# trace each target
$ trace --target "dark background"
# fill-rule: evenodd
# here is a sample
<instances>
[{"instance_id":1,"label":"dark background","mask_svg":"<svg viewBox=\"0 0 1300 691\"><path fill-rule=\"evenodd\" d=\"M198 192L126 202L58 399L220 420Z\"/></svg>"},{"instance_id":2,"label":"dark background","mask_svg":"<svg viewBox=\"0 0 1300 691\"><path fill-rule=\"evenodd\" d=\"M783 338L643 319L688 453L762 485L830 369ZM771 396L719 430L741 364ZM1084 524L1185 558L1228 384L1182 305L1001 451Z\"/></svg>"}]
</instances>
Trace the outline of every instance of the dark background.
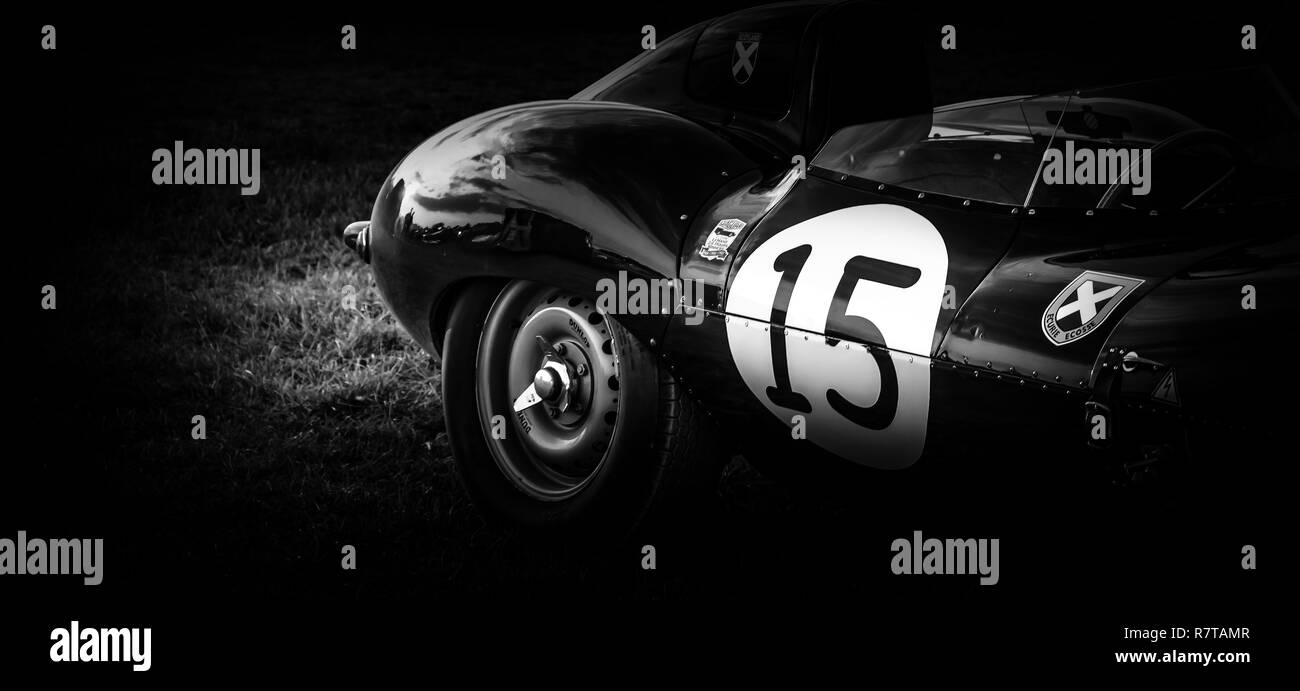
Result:
<instances>
[{"instance_id":1,"label":"dark background","mask_svg":"<svg viewBox=\"0 0 1300 691\"><path fill-rule=\"evenodd\" d=\"M701 2L678 7L551 4L541 7L407 5L269 15L264 8L193 6L141 14L48 8L7 25L11 228L6 288L19 316L6 337L13 388L4 422L10 444L0 480L0 537L104 537L105 582L91 589L72 577L6 578L0 586L8 644L0 657L23 666L47 661L48 630L77 618L85 625L154 627L155 675L214 660L359 670L373 651L410 664L431 651L557 644L579 657L593 649L563 632L571 625L632 651L604 631L656 632L655 659L703 652L743 630L739 640L782 646L789 640L833 636L869 668L906 654L972 660L989 670L1010 666L1113 666L1111 651L1143 648L1119 639L1123 627L1250 626L1252 641L1195 645L1196 649L1262 651L1287 633L1264 624L1281 580L1278 509L1269 492L1230 501L1149 491L1118 492L1054 472L1048 449L1041 467L1011 469L987 486L945 490L869 488L852 500L791 491L735 460L725 471L717 512L686 533L646 534L594 553L534 544L484 527L454 477L441 420L435 369L385 313L366 268L336 241L342 225L366 217L383 177L406 151L450 123L484 110L520 101L567 97L638 53L642 24L655 24L659 38L741 4ZM1288 82L1295 78L1286 25L1257 6L1236 3L1213 10L1138 9L1112 4L927 8L920 20L932 27L931 72L936 103L1007 94L1052 91L1248 62L1271 62ZM974 577L898 578L888 572L889 542L919 529L934 537L1001 537L1001 584L980 589ZM262 193L242 198L235 187L153 186L151 152L180 139L188 146L262 148ZM1261 51L1245 55L1238 44L1242 23L1257 25ZM1261 572L1239 569L1242 544L1260 548ZM939 26L958 26L958 51L939 51ZM40 25L57 25L58 51L39 50ZM358 51L339 50L341 24L358 27ZM39 288L56 285L59 310L39 310ZM658 547L658 570L640 570L640 545ZM358 547L358 570L339 569L344 543ZM190 417L206 415L208 440L190 439ZM358 289L359 313L338 307L346 285ZM630 614L618 624L586 625L592 615ZM128 673L125 666L82 666L77 673ZM863 83L889 61L866 56ZM998 456L972 449L972 459L996 463Z\"/></svg>"}]
</instances>

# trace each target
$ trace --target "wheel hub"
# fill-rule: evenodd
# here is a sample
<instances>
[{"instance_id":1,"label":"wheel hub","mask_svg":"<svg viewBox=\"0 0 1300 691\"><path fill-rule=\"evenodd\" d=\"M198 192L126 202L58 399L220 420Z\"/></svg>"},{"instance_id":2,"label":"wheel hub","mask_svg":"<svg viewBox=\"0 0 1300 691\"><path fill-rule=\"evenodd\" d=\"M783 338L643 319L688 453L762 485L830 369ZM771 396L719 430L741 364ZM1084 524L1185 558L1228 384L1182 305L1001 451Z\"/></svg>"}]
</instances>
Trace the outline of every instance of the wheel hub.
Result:
<instances>
[{"instance_id":1,"label":"wheel hub","mask_svg":"<svg viewBox=\"0 0 1300 691\"><path fill-rule=\"evenodd\" d=\"M537 371L534 377L533 385L539 397L544 401L554 403L564 394L568 392L568 388L561 384L555 373L547 366Z\"/></svg>"}]
</instances>

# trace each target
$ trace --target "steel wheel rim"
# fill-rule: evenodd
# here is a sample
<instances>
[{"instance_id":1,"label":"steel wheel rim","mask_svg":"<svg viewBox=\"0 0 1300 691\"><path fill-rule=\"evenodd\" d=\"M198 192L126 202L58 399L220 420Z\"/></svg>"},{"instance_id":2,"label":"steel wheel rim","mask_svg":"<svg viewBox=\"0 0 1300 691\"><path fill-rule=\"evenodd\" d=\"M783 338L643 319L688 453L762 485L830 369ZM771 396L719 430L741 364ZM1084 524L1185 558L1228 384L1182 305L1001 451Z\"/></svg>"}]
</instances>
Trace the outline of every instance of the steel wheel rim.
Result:
<instances>
[{"instance_id":1,"label":"steel wheel rim","mask_svg":"<svg viewBox=\"0 0 1300 691\"><path fill-rule=\"evenodd\" d=\"M489 450L500 471L517 490L542 501L559 501L576 495L594 479L604 461L619 418L618 347L609 324L590 298L532 284L512 284L493 305L480 340L476 373L479 414ZM539 335L556 350L572 375L568 390L570 406L561 412L558 405L547 401L517 412L512 408L518 396L534 381L546 358L535 340Z\"/></svg>"}]
</instances>

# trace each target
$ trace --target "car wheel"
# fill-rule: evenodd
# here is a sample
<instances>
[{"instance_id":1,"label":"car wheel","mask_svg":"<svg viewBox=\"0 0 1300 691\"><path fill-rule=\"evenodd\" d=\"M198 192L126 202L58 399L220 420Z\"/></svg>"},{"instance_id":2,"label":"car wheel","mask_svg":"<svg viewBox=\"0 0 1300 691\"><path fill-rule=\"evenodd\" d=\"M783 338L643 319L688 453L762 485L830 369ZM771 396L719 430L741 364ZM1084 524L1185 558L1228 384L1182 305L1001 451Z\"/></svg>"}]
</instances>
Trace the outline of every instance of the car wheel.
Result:
<instances>
[{"instance_id":1,"label":"car wheel","mask_svg":"<svg viewBox=\"0 0 1300 691\"><path fill-rule=\"evenodd\" d=\"M627 330L595 308L595 299L532 282L514 281L503 288L498 284L476 284L465 291L451 312L443 347L443 403L446 426L458 470L472 499L487 517L503 525L547 532L608 537L625 534L638 524L683 514L715 487L722 456L702 412L651 352Z\"/></svg>"}]
</instances>

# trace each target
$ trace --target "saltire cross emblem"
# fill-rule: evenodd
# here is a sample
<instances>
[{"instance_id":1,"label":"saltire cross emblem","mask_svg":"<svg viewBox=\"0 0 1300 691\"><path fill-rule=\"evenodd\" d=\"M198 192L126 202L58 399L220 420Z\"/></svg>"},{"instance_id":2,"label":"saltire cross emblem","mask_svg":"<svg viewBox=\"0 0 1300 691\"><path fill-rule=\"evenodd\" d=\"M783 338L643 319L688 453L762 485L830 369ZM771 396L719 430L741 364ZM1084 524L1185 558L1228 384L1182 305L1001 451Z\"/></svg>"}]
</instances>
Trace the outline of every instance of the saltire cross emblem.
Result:
<instances>
[{"instance_id":1,"label":"saltire cross emblem","mask_svg":"<svg viewBox=\"0 0 1300 691\"><path fill-rule=\"evenodd\" d=\"M1076 278L1049 304L1042 317L1041 324L1044 335L1055 345L1060 346L1082 338L1096 330L1129 294L1144 282L1140 279L1093 271L1085 271Z\"/></svg>"},{"instance_id":2,"label":"saltire cross emblem","mask_svg":"<svg viewBox=\"0 0 1300 691\"><path fill-rule=\"evenodd\" d=\"M762 33L740 33L735 43L731 68L733 77L738 83L743 84L747 83L753 75L756 66L758 50Z\"/></svg>"}]
</instances>

